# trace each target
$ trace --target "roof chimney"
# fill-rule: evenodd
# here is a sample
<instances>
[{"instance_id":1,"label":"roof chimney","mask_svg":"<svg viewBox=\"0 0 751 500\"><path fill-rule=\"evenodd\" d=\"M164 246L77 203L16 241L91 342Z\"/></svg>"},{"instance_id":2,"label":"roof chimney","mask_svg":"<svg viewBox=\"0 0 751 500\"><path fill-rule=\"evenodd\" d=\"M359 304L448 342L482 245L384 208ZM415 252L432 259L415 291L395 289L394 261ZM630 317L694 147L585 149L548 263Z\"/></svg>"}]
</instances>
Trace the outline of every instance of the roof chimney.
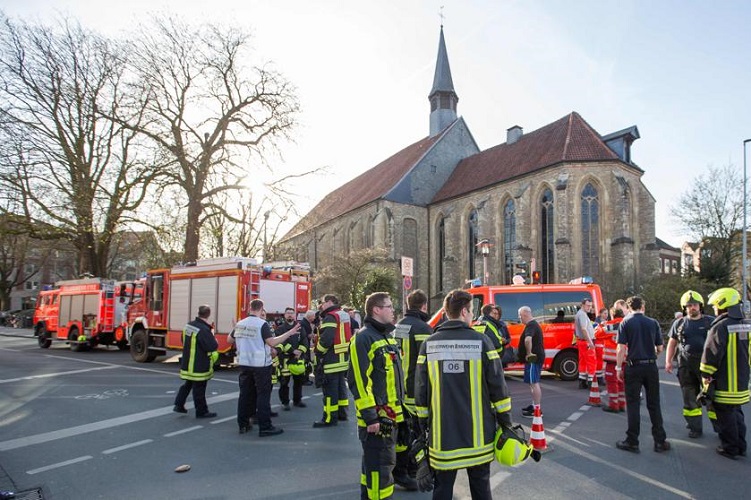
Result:
<instances>
[{"instance_id":1,"label":"roof chimney","mask_svg":"<svg viewBox=\"0 0 751 500\"><path fill-rule=\"evenodd\" d=\"M513 144L519 140L523 134L523 130L521 126L515 125L508 129L507 130L507 139L506 144L509 145Z\"/></svg>"}]
</instances>

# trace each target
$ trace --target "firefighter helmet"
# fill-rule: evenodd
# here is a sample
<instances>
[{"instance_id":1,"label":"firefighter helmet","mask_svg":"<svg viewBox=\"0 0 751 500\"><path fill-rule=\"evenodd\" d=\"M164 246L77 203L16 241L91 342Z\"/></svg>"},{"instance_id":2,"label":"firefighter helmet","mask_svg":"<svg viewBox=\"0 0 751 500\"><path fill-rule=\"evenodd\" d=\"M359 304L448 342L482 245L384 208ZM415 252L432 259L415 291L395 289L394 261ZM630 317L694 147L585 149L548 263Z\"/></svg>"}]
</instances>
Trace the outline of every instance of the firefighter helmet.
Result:
<instances>
[{"instance_id":1,"label":"firefighter helmet","mask_svg":"<svg viewBox=\"0 0 751 500\"><path fill-rule=\"evenodd\" d=\"M687 290L682 296L680 300L680 304L681 308L685 308L689 304L700 304L703 308L704 302L703 297L698 292L691 290Z\"/></svg>"},{"instance_id":2,"label":"firefighter helmet","mask_svg":"<svg viewBox=\"0 0 751 500\"><path fill-rule=\"evenodd\" d=\"M523 431L519 425L513 428L503 425L496 431L494 451L496 460L503 465L512 467L521 464L531 456L537 461L539 460L539 452L536 452L533 447L524 437ZM515 428L519 428L522 433L521 437L516 433Z\"/></svg>"},{"instance_id":3,"label":"firefighter helmet","mask_svg":"<svg viewBox=\"0 0 751 500\"><path fill-rule=\"evenodd\" d=\"M708 304L715 306L719 309L722 310L738 304L742 301L739 292L732 288L721 288L715 291L708 297Z\"/></svg>"},{"instance_id":4,"label":"firefighter helmet","mask_svg":"<svg viewBox=\"0 0 751 500\"><path fill-rule=\"evenodd\" d=\"M288 368L291 375L296 376L303 375L305 372L305 364L303 360L299 359L295 361L290 361L288 364Z\"/></svg>"}]
</instances>

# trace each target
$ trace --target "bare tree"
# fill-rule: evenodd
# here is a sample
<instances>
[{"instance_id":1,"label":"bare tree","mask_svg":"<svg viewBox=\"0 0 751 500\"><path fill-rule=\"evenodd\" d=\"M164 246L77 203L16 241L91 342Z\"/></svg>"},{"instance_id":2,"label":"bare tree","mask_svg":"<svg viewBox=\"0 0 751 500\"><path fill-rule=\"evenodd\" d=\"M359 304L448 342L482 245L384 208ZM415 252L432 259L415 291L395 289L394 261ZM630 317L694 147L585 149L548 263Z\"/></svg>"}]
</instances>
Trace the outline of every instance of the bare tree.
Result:
<instances>
[{"instance_id":1,"label":"bare tree","mask_svg":"<svg viewBox=\"0 0 751 500\"><path fill-rule=\"evenodd\" d=\"M728 284L733 260L738 250L737 232L742 229L743 217L743 196L742 179L736 167L730 164L720 168L709 167L708 171L696 177L692 182L691 186L679 199L676 205L671 208L671 215L685 233L704 244L701 267L701 277L719 284Z\"/></svg>"},{"instance_id":2,"label":"bare tree","mask_svg":"<svg viewBox=\"0 0 751 500\"><path fill-rule=\"evenodd\" d=\"M106 277L109 250L116 230L142 201L158 169L154 169L154 158L143 158L143 148L136 154L137 134L109 119L120 114L125 66L123 52L116 44L65 18L53 27L30 24L0 16L0 155L0 177L5 195L19 198L20 215L26 226L27 233L34 237L69 241L79 254L78 271ZM137 112L128 118L137 124L142 116Z\"/></svg>"},{"instance_id":3,"label":"bare tree","mask_svg":"<svg viewBox=\"0 0 751 500\"><path fill-rule=\"evenodd\" d=\"M246 68L243 63L251 58L248 34L238 28L210 25L190 26L174 18L160 18L141 28L130 48L132 67L138 78L132 96L149 96L145 103L145 121L127 126L153 140L173 163L168 182L179 187L185 193L187 214L184 247L184 260L191 261L198 257L201 227L212 217L231 216L218 202L220 193L240 190L252 164L256 169L265 162L265 155L276 149L276 140L287 137L294 124L298 103L291 85L281 76L264 65ZM142 101L136 101L136 108L140 108Z\"/></svg>"}]
</instances>

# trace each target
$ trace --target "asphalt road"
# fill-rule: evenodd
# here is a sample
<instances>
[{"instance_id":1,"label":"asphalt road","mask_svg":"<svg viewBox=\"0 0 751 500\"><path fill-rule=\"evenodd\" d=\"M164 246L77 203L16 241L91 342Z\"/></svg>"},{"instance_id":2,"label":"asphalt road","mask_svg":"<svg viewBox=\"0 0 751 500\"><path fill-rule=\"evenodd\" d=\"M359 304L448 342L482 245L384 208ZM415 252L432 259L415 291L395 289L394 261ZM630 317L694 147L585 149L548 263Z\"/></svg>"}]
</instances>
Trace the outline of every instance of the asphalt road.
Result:
<instances>
[{"instance_id":1,"label":"asphalt road","mask_svg":"<svg viewBox=\"0 0 751 500\"><path fill-rule=\"evenodd\" d=\"M175 359L149 364L134 363L127 352L102 348L75 354L59 343L44 351L27 335L31 332L0 328L0 488L20 491L41 488L46 499L144 498L205 499L351 499L359 497L360 449L354 421L328 429L313 429L310 424L321 416L320 390L305 386L306 408L281 413L273 422L286 430L283 435L261 439L256 433L238 435L236 421L237 371L222 369L208 385L209 408L219 414L214 420L195 420L193 411L184 416L170 411L179 381ZM653 453L647 409L642 408L642 452L636 455L615 449L614 443L625 436L626 414L609 414L587 404L588 393L551 377L543 379L543 403L545 434L551 451L539 462L508 470L493 462L491 479L495 498L703 498L744 497L749 473L749 459L732 461L714 454L718 441L707 421L703 439L689 440L681 412L680 391L674 376L662 373L663 413L672 450L663 454ZM531 421L520 416L519 410L529 403L529 389L512 373L507 380L512 395L514 420L531 427ZM455 491L456 499L470 498L465 474L460 473ZM427 499L431 495L397 489L396 499ZM185 463L192 467L187 473L175 473L175 468ZM272 401L279 411L276 389Z\"/></svg>"}]
</instances>

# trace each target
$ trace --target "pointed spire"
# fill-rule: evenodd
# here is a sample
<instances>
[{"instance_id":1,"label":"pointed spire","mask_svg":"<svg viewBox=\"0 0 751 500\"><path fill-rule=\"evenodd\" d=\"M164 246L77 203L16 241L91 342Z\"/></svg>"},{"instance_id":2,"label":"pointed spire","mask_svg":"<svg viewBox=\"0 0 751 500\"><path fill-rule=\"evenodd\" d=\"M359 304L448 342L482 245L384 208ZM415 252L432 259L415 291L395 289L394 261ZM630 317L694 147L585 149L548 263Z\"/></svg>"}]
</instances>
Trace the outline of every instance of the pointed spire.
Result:
<instances>
[{"instance_id":1,"label":"pointed spire","mask_svg":"<svg viewBox=\"0 0 751 500\"><path fill-rule=\"evenodd\" d=\"M443 29L443 26L441 26L438 52L433 84L429 97L430 96L439 91L450 92L454 92L453 84L449 62L446 47Z\"/></svg>"},{"instance_id":2,"label":"pointed spire","mask_svg":"<svg viewBox=\"0 0 751 500\"><path fill-rule=\"evenodd\" d=\"M431 107L430 118L430 135L431 137L439 133L456 120L458 116L456 112L458 97L454 89L446 47L443 29L443 24L441 26L438 52L435 71L433 85L429 95L429 99Z\"/></svg>"}]
</instances>

